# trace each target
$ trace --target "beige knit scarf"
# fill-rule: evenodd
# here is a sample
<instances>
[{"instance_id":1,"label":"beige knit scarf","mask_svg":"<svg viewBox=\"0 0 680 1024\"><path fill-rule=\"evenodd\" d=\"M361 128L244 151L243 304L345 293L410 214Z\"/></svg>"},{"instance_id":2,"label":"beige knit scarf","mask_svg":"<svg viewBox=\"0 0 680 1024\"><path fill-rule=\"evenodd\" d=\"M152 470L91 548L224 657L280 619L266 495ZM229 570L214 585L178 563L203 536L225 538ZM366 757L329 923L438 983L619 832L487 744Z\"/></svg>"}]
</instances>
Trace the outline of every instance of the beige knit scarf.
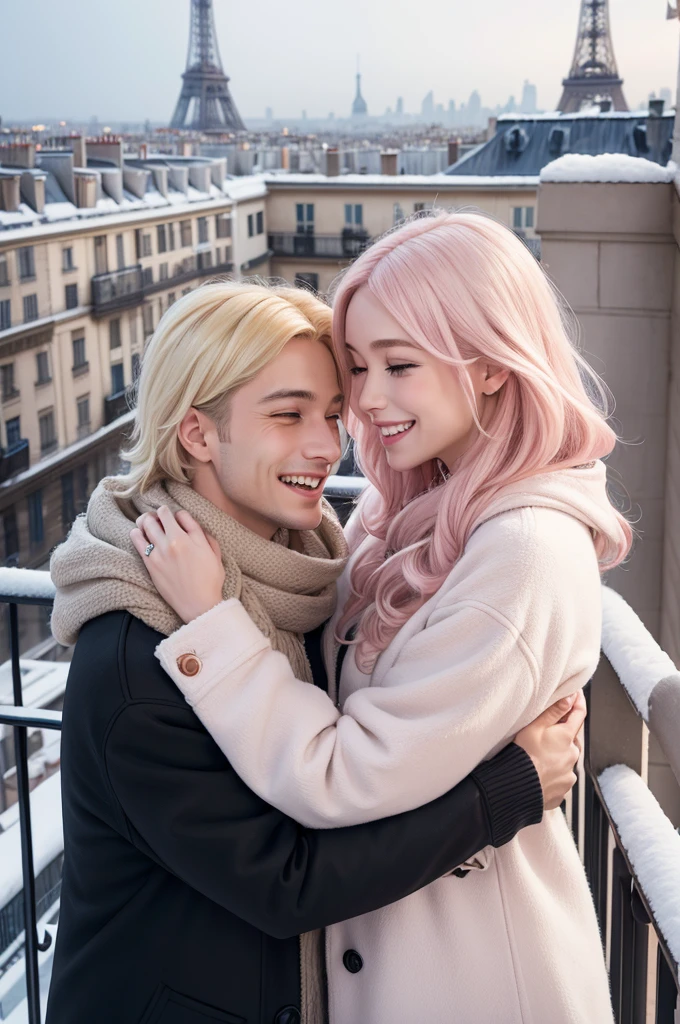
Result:
<instances>
[{"instance_id":1,"label":"beige knit scarf","mask_svg":"<svg viewBox=\"0 0 680 1024\"><path fill-rule=\"evenodd\" d=\"M287 656L297 677L312 683L311 670L305 653L302 635L328 619L335 608L336 582L347 560L347 549L341 527L331 507L324 501L322 522L317 530L299 532L303 553L290 549L288 531L280 528L272 542L259 537L184 484L166 480L131 498L122 498L118 493L124 486L124 478L103 478L91 496L86 513L77 518L66 541L54 550L49 568L57 590L51 622L53 636L64 645L74 644L84 623L107 612L124 609L166 636L182 626L181 620L155 589L143 561L129 538L137 516L165 504L174 511L185 509L219 542L225 571L224 598L238 597L251 617L275 648ZM302 1017L304 1024L323 1024L325 1017L322 948L319 932L301 935Z\"/></svg>"}]
</instances>

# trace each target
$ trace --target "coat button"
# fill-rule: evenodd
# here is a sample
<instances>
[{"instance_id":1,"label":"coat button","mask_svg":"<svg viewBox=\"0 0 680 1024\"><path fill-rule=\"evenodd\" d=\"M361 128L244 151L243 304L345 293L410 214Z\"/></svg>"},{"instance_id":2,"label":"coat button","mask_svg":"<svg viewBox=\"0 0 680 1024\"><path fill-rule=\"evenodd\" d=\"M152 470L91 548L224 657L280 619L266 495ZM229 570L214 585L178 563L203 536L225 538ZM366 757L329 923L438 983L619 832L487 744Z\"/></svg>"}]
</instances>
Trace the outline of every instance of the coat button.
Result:
<instances>
[{"instance_id":1,"label":"coat button","mask_svg":"<svg viewBox=\"0 0 680 1024\"><path fill-rule=\"evenodd\" d=\"M295 1006L286 1006L279 1010L274 1017L273 1024L300 1024L301 1018L300 1012Z\"/></svg>"},{"instance_id":2,"label":"coat button","mask_svg":"<svg viewBox=\"0 0 680 1024\"><path fill-rule=\"evenodd\" d=\"M182 654L177 660L178 667L181 673L187 676L194 676L198 674L202 667L202 661L194 654Z\"/></svg>"},{"instance_id":3,"label":"coat button","mask_svg":"<svg viewBox=\"0 0 680 1024\"><path fill-rule=\"evenodd\" d=\"M355 974L361 970L363 966L363 960L360 954L356 950L350 949L343 954L343 963L345 967L350 973Z\"/></svg>"}]
</instances>

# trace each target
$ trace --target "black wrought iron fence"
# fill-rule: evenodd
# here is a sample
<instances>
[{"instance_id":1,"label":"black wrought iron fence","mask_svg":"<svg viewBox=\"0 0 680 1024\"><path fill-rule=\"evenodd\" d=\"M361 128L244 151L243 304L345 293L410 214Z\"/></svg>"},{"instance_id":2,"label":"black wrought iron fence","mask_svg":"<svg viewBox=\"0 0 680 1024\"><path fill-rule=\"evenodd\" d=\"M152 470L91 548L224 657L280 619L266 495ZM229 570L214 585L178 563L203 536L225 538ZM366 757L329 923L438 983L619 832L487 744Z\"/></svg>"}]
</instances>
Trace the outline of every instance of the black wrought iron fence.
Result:
<instances>
[{"instance_id":1,"label":"black wrought iron fence","mask_svg":"<svg viewBox=\"0 0 680 1024\"><path fill-rule=\"evenodd\" d=\"M669 938L630 859L628 837L622 834L602 789L600 742L594 735L592 714L585 723L585 766L567 807L575 840L579 846L592 891L608 958L613 1003L617 1024L674 1024L679 985L678 967ZM61 729L61 713L23 707L19 655L18 606L24 604L51 606L52 599L46 594L37 597L29 584L17 593L3 587L0 575L0 603L8 604L14 706L0 706L0 723L13 727L15 740L23 886L21 898L25 936L26 987L29 1024L41 1024L38 953L48 948L51 940L49 933L41 939L37 932L38 902L33 856L27 738L28 728ZM330 477L327 494L344 520L365 481L360 478ZM590 712L600 685L597 676L587 689ZM649 947L656 948L656 962L649 962ZM27 579L35 574L26 569ZM680 891L680 870L676 882Z\"/></svg>"}]
</instances>

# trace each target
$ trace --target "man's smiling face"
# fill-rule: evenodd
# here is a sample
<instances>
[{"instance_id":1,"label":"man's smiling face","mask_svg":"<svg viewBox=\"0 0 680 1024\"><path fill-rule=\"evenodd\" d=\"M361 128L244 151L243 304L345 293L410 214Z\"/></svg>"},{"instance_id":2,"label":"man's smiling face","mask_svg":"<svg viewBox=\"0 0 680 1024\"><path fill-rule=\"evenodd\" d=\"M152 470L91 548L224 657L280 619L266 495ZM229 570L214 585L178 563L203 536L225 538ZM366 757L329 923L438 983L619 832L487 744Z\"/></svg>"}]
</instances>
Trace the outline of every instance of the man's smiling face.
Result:
<instances>
[{"instance_id":1,"label":"man's smiling face","mask_svg":"<svg viewBox=\"0 0 680 1024\"><path fill-rule=\"evenodd\" d=\"M244 525L268 539L282 526L294 530L315 529L321 521L321 503L323 487L332 466L341 456L339 421L342 404L342 396L335 363L329 350L322 342L294 337L277 356L251 381L237 390L230 398L225 440L219 440L216 433L206 440L211 450L213 467L224 495L221 507Z\"/></svg>"}]
</instances>

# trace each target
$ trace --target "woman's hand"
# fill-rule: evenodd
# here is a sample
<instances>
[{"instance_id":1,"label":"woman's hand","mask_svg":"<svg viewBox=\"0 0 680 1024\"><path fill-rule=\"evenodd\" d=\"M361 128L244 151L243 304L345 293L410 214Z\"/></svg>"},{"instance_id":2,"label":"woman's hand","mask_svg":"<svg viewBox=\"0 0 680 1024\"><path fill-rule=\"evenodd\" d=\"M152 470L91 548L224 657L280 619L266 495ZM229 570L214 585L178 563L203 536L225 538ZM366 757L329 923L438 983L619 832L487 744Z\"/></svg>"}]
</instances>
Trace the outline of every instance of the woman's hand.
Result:
<instances>
[{"instance_id":1,"label":"woman's hand","mask_svg":"<svg viewBox=\"0 0 680 1024\"><path fill-rule=\"evenodd\" d=\"M136 527L130 531L131 539L150 575L151 579L159 593L186 624L222 601L225 574L218 542L206 533L187 511L181 509L175 516L167 506L161 506L156 513L145 513L136 520ZM145 550L150 542L155 547L147 557Z\"/></svg>"}]
</instances>

